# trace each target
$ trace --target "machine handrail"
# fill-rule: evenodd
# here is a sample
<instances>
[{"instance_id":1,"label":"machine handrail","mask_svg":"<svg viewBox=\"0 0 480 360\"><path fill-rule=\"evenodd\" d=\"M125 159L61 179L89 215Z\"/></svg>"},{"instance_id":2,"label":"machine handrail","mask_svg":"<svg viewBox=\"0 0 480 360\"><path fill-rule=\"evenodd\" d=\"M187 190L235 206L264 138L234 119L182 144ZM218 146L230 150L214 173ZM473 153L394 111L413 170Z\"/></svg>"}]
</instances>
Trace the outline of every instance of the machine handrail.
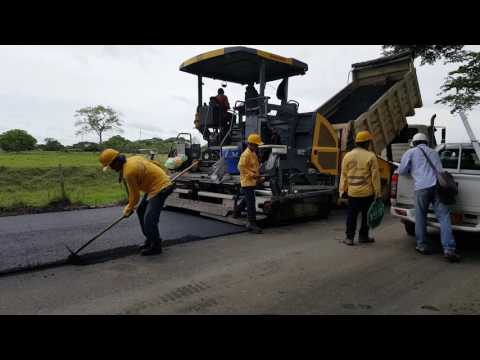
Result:
<instances>
[{"instance_id":1,"label":"machine handrail","mask_svg":"<svg viewBox=\"0 0 480 360\"><path fill-rule=\"evenodd\" d=\"M245 115L247 111L247 102L253 100L263 100L263 104L265 108L264 111L265 115L267 113L268 107L268 100L271 98L268 96L257 96L259 97L250 98L246 99L244 103L245 109ZM258 108L260 106L259 104Z\"/></svg>"},{"instance_id":2,"label":"machine handrail","mask_svg":"<svg viewBox=\"0 0 480 360\"><path fill-rule=\"evenodd\" d=\"M231 111L232 115L233 114L231 122L230 127L226 134L222 140L220 144L220 152L222 149L222 147L226 139L230 134L233 128L234 121L235 111ZM238 116L238 111L237 114Z\"/></svg>"}]
</instances>

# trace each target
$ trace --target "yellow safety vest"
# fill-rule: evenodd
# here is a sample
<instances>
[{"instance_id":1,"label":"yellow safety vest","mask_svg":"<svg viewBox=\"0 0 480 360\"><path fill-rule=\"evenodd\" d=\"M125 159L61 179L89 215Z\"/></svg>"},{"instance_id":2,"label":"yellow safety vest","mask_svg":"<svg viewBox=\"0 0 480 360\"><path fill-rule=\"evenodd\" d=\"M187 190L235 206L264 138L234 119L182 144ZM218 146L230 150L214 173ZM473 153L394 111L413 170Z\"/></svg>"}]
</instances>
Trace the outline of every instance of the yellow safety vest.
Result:
<instances>
[{"instance_id":1,"label":"yellow safety vest","mask_svg":"<svg viewBox=\"0 0 480 360\"><path fill-rule=\"evenodd\" d=\"M238 164L238 168L240 173L240 181L242 187L251 187L257 185L257 181L255 177L260 175L260 168L259 161L257 155L248 148L242 153Z\"/></svg>"},{"instance_id":2,"label":"yellow safety vest","mask_svg":"<svg viewBox=\"0 0 480 360\"><path fill-rule=\"evenodd\" d=\"M342 162L342 167L339 191L341 197L344 192L347 192L349 197L366 197L374 195L381 197L381 186L378 162L375 154L363 148L357 147L345 155Z\"/></svg>"},{"instance_id":3,"label":"yellow safety vest","mask_svg":"<svg viewBox=\"0 0 480 360\"><path fill-rule=\"evenodd\" d=\"M128 205L124 208L124 213L132 212L140 197L140 191L148 194L148 199L152 198L172 183L168 175L164 172L162 168L153 162L144 158L143 156L133 156L128 158L123 168L123 176L128 188Z\"/></svg>"}]
</instances>

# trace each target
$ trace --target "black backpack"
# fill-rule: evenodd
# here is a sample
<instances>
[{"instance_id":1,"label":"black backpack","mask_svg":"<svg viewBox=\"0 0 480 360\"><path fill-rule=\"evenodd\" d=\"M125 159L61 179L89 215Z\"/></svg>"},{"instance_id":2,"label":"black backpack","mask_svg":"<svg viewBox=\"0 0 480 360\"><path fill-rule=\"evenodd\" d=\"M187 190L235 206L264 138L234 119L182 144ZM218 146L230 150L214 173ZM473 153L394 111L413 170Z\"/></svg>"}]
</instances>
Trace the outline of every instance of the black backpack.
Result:
<instances>
[{"instance_id":1,"label":"black backpack","mask_svg":"<svg viewBox=\"0 0 480 360\"><path fill-rule=\"evenodd\" d=\"M436 175L437 179L436 191L439 198L440 202L446 205L450 205L455 204L456 200L455 198L458 194L458 186L453 177L449 172L445 171L438 172L437 170L423 149L419 147L431 167Z\"/></svg>"}]
</instances>

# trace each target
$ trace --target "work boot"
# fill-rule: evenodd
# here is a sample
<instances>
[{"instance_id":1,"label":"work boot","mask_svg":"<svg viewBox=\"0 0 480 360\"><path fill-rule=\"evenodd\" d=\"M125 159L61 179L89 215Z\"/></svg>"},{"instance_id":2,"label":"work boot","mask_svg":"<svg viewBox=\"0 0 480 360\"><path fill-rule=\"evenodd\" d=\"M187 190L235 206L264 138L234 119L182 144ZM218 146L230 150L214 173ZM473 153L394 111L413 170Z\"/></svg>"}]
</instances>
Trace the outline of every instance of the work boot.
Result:
<instances>
[{"instance_id":1,"label":"work boot","mask_svg":"<svg viewBox=\"0 0 480 360\"><path fill-rule=\"evenodd\" d=\"M246 226L249 231L253 233L258 234L263 233L262 229L257 226L255 222L251 222L249 221Z\"/></svg>"},{"instance_id":2,"label":"work boot","mask_svg":"<svg viewBox=\"0 0 480 360\"><path fill-rule=\"evenodd\" d=\"M233 211L233 218L235 218L236 219L241 217L241 212L236 206Z\"/></svg>"},{"instance_id":3,"label":"work boot","mask_svg":"<svg viewBox=\"0 0 480 360\"><path fill-rule=\"evenodd\" d=\"M444 255L445 259L452 263L454 262L458 262L460 261L460 257L456 252L452 251L446 251Z\"/></svg>"},{"instance_id":4,"label":"work boot","mask_svg":"<svg viewBox=\"0 0 480 360\"><path fill-rule=\"evenodd\" d=\"M352 246L354 245L354 240L349 238L345 238L342 242L347 245Z\"/></svg>"},{"instance_id":5,"label":"work boot","mask_svg":"<svg viewBox=\"0 0 480 360\"><path fill-rule=\"evenodd\" d=\"M148 240L146 240L143 245L140 246L139 249L141 251L146 249L149 248L150 244Z\"/></svg>"},{"instance_id":6,"label":"work boot","mask_svg":"<svg viewBox=\"0 0 480 360\"><path fill-rule=\"evenodd\" d=\"M162 246L161 242L157 243L154 243L150 244L150 246L143 250L141 253L142 256L148 256L162 253Z\"/></svg>"},{"instance_id":7,"label":"work boot","mask_svg":"<svg viewBox=\"0 0 480 360\"><path fill-rule=\"evenodd\" d=\"M359 243L374 243L375 241L375 239L371 237L365 237L361 236L363 237L359 237Z\"/></svg>"},{"instance_id":8,"label":"work boot","mask_svg":"<svg viewBox=\"0 0 480 360\"><path fill-rule=\"evenodd\" d=\"M428 249L424 247L418 247L418 246L414 249L418 252L423 255L429 255L433 253Z\"/></svg>"}]
</instances>

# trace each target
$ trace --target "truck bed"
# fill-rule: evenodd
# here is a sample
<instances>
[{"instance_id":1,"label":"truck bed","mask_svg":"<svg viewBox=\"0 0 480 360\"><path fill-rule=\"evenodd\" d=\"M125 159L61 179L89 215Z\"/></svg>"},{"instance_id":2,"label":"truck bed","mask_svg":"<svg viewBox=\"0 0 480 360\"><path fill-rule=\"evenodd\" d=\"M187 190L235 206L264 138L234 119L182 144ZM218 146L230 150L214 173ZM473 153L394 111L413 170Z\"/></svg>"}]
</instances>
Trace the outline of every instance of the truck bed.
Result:
<instances>
[{"instance_id":1,"label":"truck bed","mask_svg":"<svg viewBox=\"0 0 480 360\"><path fill-rule=\"evenodd\" d=\"M342 99L338 105L338 109L327 119L333 124L346 123L353 119L357 119L360 115L369 110L370 107L394 84L380 85L369 85L352 88L351 92Z\"/></svg>"},{"instance_id":2,"label":"truck bed","mask_svg":"<svg viewBox=\"0 0 480 360\"><path fill-rule=\"evenodd\" d=\"M353 145L353 134L361 130L369 130L373 136L373 147L376 153L380 154L400 133L407 125L406 117L415 115L415 108L423 107L416 73L409 55L386 57L364 63L352 64L353 81L316 110L327 118L338 129L345 129L344 133L340 134L342 151L346 150Z\"/></svg>"}]
</instances>

